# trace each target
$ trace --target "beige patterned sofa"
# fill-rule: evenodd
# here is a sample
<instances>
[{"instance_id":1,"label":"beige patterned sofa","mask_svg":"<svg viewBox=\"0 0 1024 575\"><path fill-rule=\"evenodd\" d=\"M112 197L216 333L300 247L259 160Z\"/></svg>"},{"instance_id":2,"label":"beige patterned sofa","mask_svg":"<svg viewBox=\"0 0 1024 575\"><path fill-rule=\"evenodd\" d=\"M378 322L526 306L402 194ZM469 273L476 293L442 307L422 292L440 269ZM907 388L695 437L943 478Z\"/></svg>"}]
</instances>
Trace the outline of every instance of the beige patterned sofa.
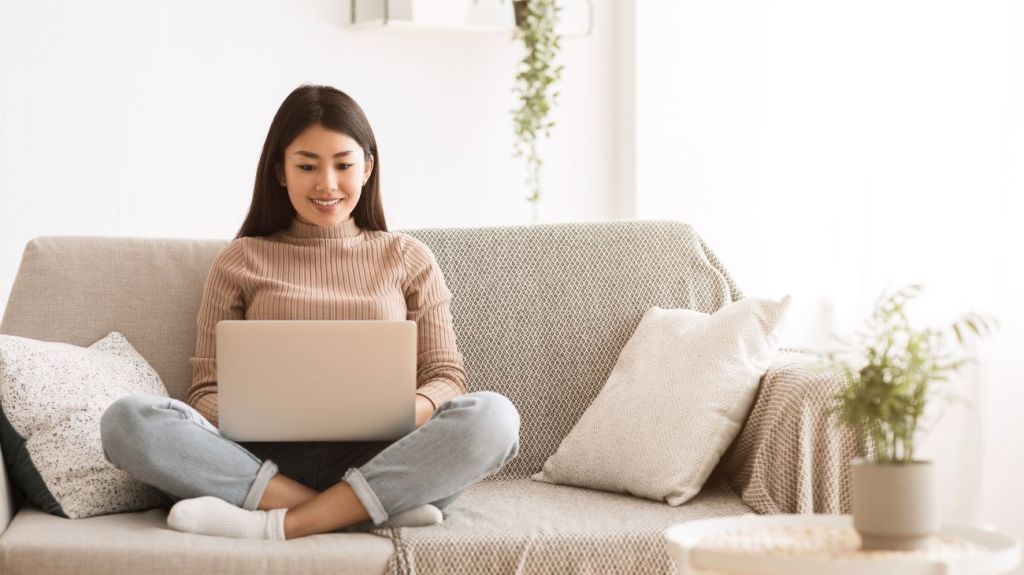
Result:
<instances>
[{"instance_id":1,"label":"beige patterned sofa","mask_svg":"<svg viewBox=\"0 0 1024 575\"><path fill-rule=\"evenodd\" d=\"M14 489L5 474L0 477L0 574L210 573L552 573L673 573L661 534L672 524L690 519L751 513L836 512L848 510L846 461L854 454L855 442L827 426L821 407L839 381L837 375L806 370L810 356L784 349L765 377L745 427L699 495L679 508L625 495L543 483L531 480L602 387L624 345L646 309L654 305L711 312L744 296L720 261L690 226L679 222L632 220L523 226L402 230L426 242L438 257L453 295L452 310L460 348L465 357L470 390L493 389L508 396L522 415L521 454L497 474L473 486L445 509L446 521L438 526L319 535L286 542L245 541L180 533L166 528L164 509L72 520L50 516L29 504L13 509ZM227 240L49 236L28 241L0 328L0 333L87 346L113 330L122 332L157 370L172 395L181 399L191 377L188 359L194 350L196 318L207 268Z\"/></svg>"}]
</instances>

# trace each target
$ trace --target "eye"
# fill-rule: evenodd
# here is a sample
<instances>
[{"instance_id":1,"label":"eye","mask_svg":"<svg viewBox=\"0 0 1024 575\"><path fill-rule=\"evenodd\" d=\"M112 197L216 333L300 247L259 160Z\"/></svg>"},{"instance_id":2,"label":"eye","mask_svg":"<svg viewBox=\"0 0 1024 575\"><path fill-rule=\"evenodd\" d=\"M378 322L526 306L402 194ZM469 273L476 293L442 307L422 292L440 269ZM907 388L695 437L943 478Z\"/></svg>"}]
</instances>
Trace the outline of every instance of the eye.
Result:
<instances>
[{"instance_id":1,"label":"eye","mask_svg":"<svg viewBox=\"0 0 1024 575\"><path fill-rule=\"evenodd\" d=\"M339 170L343 170L348 168L352 166L354 164L347 164L343 163L341 164L337 164L337 166L336 166Z\"/></svg>"},{"instance_id":2,"label":"eye","mask_svg":"<svg viewBox=\"0 0 1024 575\"><path fill-rule=\"evenodd\" d=\"M315 166L307 164L303 165L298 165L298 168L304 171L311 171L315 169Z\"/></svg>"}]
</instances>

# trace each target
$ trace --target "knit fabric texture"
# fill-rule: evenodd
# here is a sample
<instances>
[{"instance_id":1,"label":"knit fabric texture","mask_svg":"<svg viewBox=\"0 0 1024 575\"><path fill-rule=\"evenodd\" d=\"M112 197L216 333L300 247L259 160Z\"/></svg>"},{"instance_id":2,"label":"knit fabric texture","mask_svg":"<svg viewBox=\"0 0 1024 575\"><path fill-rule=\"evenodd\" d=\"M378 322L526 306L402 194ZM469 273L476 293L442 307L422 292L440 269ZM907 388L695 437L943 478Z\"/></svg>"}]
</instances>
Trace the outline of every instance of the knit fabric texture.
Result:
<instances>
[{"instance_id":1,"label":"knit fabric texture","mask_svg":"<svg viewBox=\"0 0 1024 575\"><path fill-rule=\"evenodd\" d=\"M469 391L492 389L510 398L522 414L521 454L496 473L473 485L444 509L445 522L430 527L373 529L393 541L396 551L386 572L393 575L467 574L487 572L538 575L573 573L676 573L663 537L668 526L691 519L771 512L848 512L848 461L857 444L851 434L831 430L825 408L836 389L836 373L807 371L813 357L788 348L768 370L750 416L727 455L695 498L678 508L629 495L531 481L600 392L624 346L650 306L712 313L745 297L717 256L689 224L671 221L623 221L478 228L406 230L432 248L453 291L452 312L469 375Z\"/></svg>"},{"instance_id":2,"label":"knit fabric texture","mask_svg":"<svg viewBox=\"0 0 1024 575\"><path fill-rule=\"evenodd\" d=\"M216 350L216 324L222 320L412 320L417 322L417 393L428 398L436 406L466 392L466 373L456 340L450 308L451 295L435 257L425 243L403 233L359 229L353 217L330 228L293 220L289 227L266 237L244 237L233 240L216 255L206 278L197 323L196 355L190 359L194 376L185 400L214 425L218 425Z\"/></svg>"}]
</instances>

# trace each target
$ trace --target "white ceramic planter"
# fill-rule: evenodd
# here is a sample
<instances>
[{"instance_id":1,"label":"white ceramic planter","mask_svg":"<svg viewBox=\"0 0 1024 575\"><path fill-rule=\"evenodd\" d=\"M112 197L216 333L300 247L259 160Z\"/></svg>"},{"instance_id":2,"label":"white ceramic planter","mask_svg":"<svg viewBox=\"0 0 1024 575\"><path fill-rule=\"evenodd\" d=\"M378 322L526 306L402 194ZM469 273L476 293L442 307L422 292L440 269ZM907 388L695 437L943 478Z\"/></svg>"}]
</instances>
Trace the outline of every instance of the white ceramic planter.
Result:
<instances>
[{"instance_id":1,"label":"white ceramic planter","mask_svg":"<svg viewBox=\"0 0 1024 575\"><path fill-rule=\"evenodd\" d=\"M871 462L858 458L851 463L852 482L851 489L854 526L862 540L862 550L910 550L927 548L933 535L939 530L940 523L934 465L929 461L916 461L904 464L884 464Z\"/></svg>"}]
</instances>

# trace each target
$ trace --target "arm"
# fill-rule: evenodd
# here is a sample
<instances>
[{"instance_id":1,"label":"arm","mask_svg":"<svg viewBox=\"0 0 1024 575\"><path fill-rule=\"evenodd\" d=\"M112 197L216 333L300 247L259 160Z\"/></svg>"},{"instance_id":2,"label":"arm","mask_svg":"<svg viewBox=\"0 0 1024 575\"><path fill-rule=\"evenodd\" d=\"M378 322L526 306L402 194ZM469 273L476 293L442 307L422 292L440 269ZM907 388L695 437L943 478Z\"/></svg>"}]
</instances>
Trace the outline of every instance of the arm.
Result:
<instances>
[{"instance_id":1,"label":"arm","mask_svg":"<svg viewBox=\"0 0 1024 575\"><path fill-rule=\"evenodd\" d=\"M740 433L723 458L722 465L732 487L753 510L761 514L793 513L850 513L849 461L860 454L855 435L839 428L826 412L833 394L844 386L844 378L840 372L825 370L822 362L813 356L793 350L783 349L764 375L752 409Z\"/></svg>"},{"instance_id":2,"label":"arm","mask_svg":"<svg viewBox=\"0 0 1024 575\"><path fill-rule=\"evenodd\" d=\"M417 427L420 419L422 400L428 400L432 406L430 413L447 400L466 393L466 375L463 358L457 347L450 306L451 294L447 287L439 265L430 249L420 241L410 236L403 236L403 261L406 272L402 287L406 299L407 319L417 322Z\"/></svg>"},{"instance_id":3,"label":"arm","mask_svg":"<svg viewBox=\"0 0 1024 575\"><path fill-rule=\"evenodd\" d=\"M433 414L436 410L435 406L427 396L417 393L416 397L415 412L415 427L418 428L424 424Z\"/></svg>"},{"instance_id":4,"label":"arm","mask_svg":"<svg viewBox=\"0 0 1024 575\"><path fill-rule=\"evenodd\" d=\"M216 348L216 323L222 320L243 320L246 312L241 281L246 267L241 243L236 240L228 244L213 260L205 282L202 301L197 318L197 339L195 355L190 360L193 370L192 383L186 395L186 403L193 407L215 426L219 424L218 418Z\"/></svg>"}]
</instances>

